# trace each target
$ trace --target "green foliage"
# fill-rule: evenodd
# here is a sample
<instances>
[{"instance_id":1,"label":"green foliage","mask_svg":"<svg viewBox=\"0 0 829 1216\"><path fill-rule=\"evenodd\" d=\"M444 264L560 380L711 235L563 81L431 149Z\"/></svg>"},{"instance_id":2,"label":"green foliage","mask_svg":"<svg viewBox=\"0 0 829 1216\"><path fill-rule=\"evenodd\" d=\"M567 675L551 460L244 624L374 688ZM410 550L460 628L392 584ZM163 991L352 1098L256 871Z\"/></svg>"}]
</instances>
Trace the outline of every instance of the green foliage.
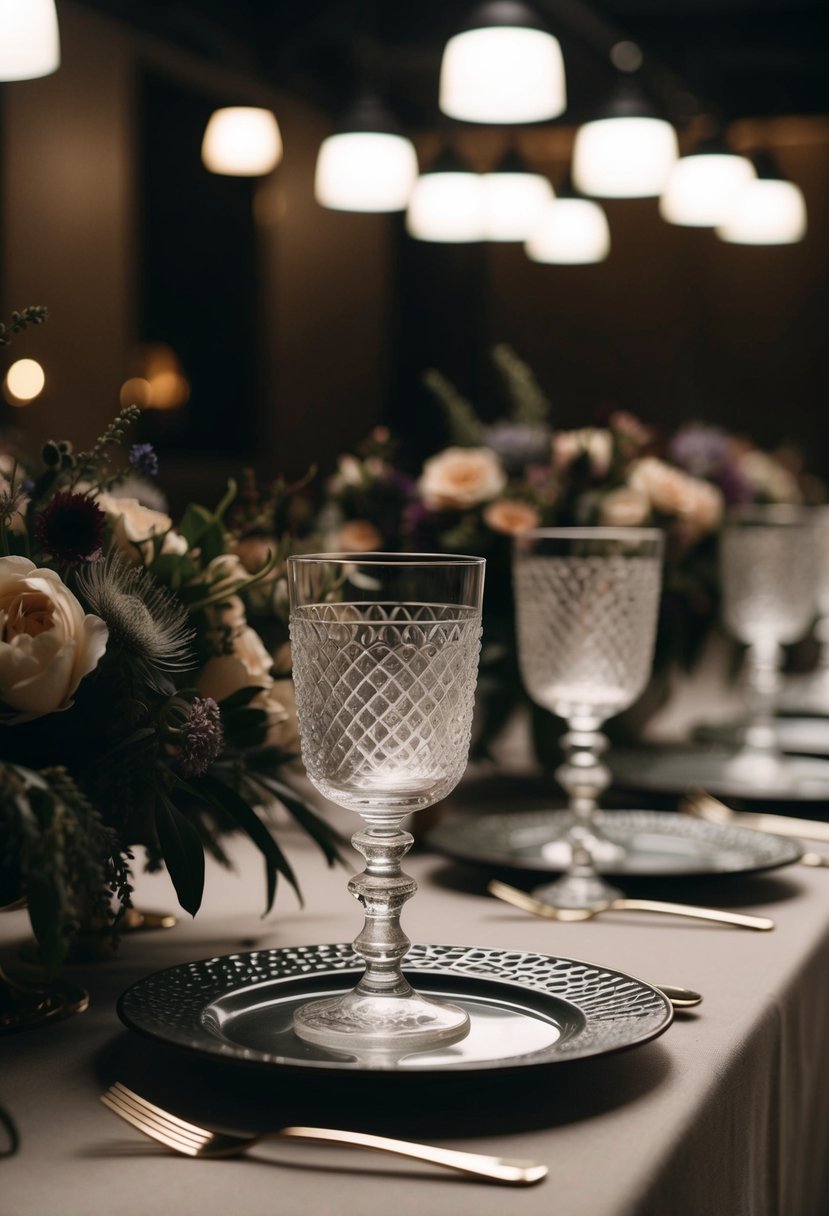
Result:
<instances>
[{"instance_id":1,"label":"green foliage","mask_svg":"<svg viewBox=\"0 0 829 1216\"><path fill-rule=\"evenodd\" d=\"M478 446L485 442L485 429L474 408L449 379L436 369L429 369L423 375L423 383L431 392L444 411L452 442L459 446Z\"/></svg>"},{"instance_id":2,"label":"green foliage","mask_svg":"<svg viewBox=\"0 0 829 1216\"><path fill-rule=\"evenodd\" d=\"M516 353L510 345L501 343L495 346L490 354L493 362L500 374L510 402L510 416L513 423L534 427L549 426L552 409L551 403L541 388L531 368Z\"/></svg>"}]
</instances>

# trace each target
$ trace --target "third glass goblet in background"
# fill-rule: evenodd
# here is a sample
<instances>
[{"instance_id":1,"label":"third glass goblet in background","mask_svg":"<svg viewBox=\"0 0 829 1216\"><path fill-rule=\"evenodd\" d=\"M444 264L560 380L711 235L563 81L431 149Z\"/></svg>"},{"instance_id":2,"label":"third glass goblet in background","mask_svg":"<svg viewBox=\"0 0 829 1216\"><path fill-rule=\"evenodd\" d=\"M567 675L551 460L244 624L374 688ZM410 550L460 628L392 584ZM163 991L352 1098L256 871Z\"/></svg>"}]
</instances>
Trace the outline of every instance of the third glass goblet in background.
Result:
<instances>
[{"instance_id":1,"label":"third glass goblet in background","mask_svg":"<svg viewBox=\"0 0 829 1216\"><path fill-rule=\"evenodd\" d=\"M724 622L734 637L748 645L747 666L747 696L749 719L744 733L743 746L729 763L729 776L761 785L781 779L784 763L778 743L775 719L781 681L782 645L797 641L804 635L815 616L818 570L816 537L811 517L800 508L784 506L757 506L736 511L727 520L721 537L720 559Z\"/></svg>"},{"instance_id":2,"label":"third glass goblet in background","mask_svg":"<svg viewBox=\"0 0 829 1216\"><path fill-rule=\"evenodd\" d=\"M781 699L781 706L786 712L829 717L829 506L824 505L808 508L815 532L817 569L817 620L814 627L814 637L819 646L818 660L815 669L805 674L788 677L785 682Z\"/></svg>"},{"instance_id":3,"label":"third glass goblet in background","mask_svg":"<svg viewBox=\"0 0 829 1216\"><path fill-rule=\"evenodd\" d=\"M484 560L476 557L375 553L295 556L288 560L293 662L302 755L310 782L334 803L359 813L367 825L351 839L367 865L347 886L365 909L365 923L353 946L367 966L355 990L304 1005L293 1014L296 1033L305 1040L348 1054L400 1055L459 1040L470 1028L465 1009L414 993L400 967L410 943L400 928L400 909L416 890L416 882L401 872L401 861L414 839L400 827L404 816L440 801L456 786L466 766L480 645Z\"/></svg>"},{"instance_id":4,"label":"third glass goblet in background","mask_svg":"<svg viewBox=\"0 0 829 1216\"><path fill-rule=\"evenodd\" d=\"M592 851L597 800L610 781L610 772L599 758L608 743L599 730L606 720L628 708L643 691L651 672L661 585L662 533L654 528L545 528L521 534L514 542L514 571L519 659L524 683L534 702L567 720L568 732L562 740L567 759L555 774L567 793L573 818L567 837L571 859L567 874L535 894L557 906L579 908L605 903L621 894L597 875Z\"/></svg>"}]
</instances>

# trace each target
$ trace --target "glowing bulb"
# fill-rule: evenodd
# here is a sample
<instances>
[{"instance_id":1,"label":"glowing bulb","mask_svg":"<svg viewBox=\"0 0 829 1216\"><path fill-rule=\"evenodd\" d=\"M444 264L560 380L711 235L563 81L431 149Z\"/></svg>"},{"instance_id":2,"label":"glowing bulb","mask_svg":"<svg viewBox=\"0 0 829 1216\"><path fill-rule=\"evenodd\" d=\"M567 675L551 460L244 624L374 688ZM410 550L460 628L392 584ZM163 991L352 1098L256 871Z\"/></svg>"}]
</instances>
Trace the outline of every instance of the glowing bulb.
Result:
<instances>
[{"instance_id":1,"label":"glowing bulb","mask_svg":"<svg viewBox=\"0 0 829 1216\"><path fill-rule=\"evenodd\" d=\"M678 160L674 165L660 203L660 213L664 219L672 223L686 226L713 227L725 220L732 204L742 188L755 177L755 169L747 158L726 153L695 153Z\"/></svg>"},{"instance_id":2,"label":"glowing bulb","mask_svg":"<svg viewBox=\"0 0 829 1216\"><path fill-rule=\"evenodd\" d=\"M485 239L497 241L521 241L526 239L534 229L544 208L553 199L553 192L549 182L543 176L527 172L501 172L497 171L483 175L484 233Z\"/></svg>"},{"instance_id":3,"label":"glowing bulb","mask_svg":"<svg viewBox=\"0 0 829 1216\"><path fill-rule=\"evenodd\" d=\"M677 138L674 128L666 121L655 117L625 116L598 119L585 124L577 131L573 157L573 179L580 192L597 197L626 198L655 196L662 193L678 154Z\"/></svg>"},{"instance_id":4,"label":"glowing bulb","mask_svg":"<svg viewBox=\"0 0 829 1216\"><path fill-rule=\"evenodd\" d=\"M448 243L467 243L483 240L485 232L484 190L481 176L470 171L425 172L418 179L413 189L407 214L406 226L410 235L421 240Z\"/></svg>"},{"instance_id":5,"label":"glowing bulb","mask_svg":"<svg viewBox=\"0 0 829 1216\"><path fill-rule=\"evenodd\" d=\"M780 179L758 178L745 185L735 198L726 218L716 231L720 238L729 243L767 245L796 243L804 238L807 228L807 215L805 201L801 190L794 183Z\"/></svg>"},{"instance_id":6,"label":"glowing bulb","mask_svg":"<svg viewBox=\"0 0 829 1216\"><path fill-rule=\"evenodd\" d=\"M496 25L488 27L465 30L449 39L444 50L440 78L440 109L453 118L482 123L519 123L546 120L560 115L566 109L566 85L563 59L558 41L544 30L518 26Z\"/></svg>"},{"instance_id":7,"label":"glowing bulb","mask_svg":"<svg viewBox=\"0 0 829 1216\"><path fill-rule=\"evenodd\" d=\"M60 45L58 23L54 0L0 0L0 80L8 81L23 80L45 76L57 70L60 65Z\"/></svg>"},{"instance_id":8,"label":"glowing bulb","mask_svg":"<svg viewBox=\"0 0 829 1216\"><path fill-rule=\"evenodd\" d=\"M610 249L610 235L606 217L602 208L592 200L577 198L559 198L550 203L543 213L539 223L526 244L526 252L532 261L550 264L586 264L600 262L606 258Z\"/></svg>"},{"instance_id":9,"label":"glowing bulb","mask_svg":"<svg viewBox=\"0 0 829 1216\"><path fill-rule=\"evenodd\" d=\"M229 107L217 110L212 114L204 133L201 153L204 166L213 173L235 176L260 176L270 173L282 158L282 139L275 116L269 110L251 107Z\"/></svg>"},{"instance_id":10,"label":"glowing bulb","mask_svg":"<svg viewBox=\"0 0 829 1216\"><path fill-rule=\"evenodd\" d=\"M7 400L14 405L23 405L27 404L39 396L45 386L45 374L43 368L36 360L25 358L16 361L9 367L5 379L5 385Z\"/></svg>"},{"instance_id":11,"label":"glowing bulb","mask_svg":"<svg viewBox=\"0 0 829 1216\"><path fill-rule=\"evenodd\" d=\"M412 143L405 137L385 132L350 131L330 136L324 140L319 152L316 168L315 195L321 205L334 209L365 212L391 212L405 209L417 174L417 157Z\"/></svg>"}]
</instances>

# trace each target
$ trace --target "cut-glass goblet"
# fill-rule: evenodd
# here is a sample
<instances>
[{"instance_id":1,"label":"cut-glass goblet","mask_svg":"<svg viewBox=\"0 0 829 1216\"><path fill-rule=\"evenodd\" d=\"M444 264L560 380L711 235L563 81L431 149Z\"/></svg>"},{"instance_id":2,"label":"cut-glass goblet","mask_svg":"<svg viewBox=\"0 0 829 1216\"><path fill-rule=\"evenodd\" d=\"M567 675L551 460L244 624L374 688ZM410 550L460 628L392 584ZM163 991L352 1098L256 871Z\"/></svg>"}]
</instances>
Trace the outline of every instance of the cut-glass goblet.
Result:
<instances>
[{"instance_id":1,"label":"cut-glass goblet","mask_svg":"<svg viewBox=\"0 0 829 1216\"><path fill-rule=\"evenodd\" d=\"M612 900L622 894L596 873L595 858L598 836L594 819L599 797L610 782L610 772L600 758L608 743L600 729L604 722L629 707L643 691L651 672L661 584L662 532L654 528L542 528L523 533L515 539L513 566L519 660L524 685L535 703L565 719L569 728L562 741L567 758L555 775L568 795L572 820L565 839L569 852L569 867L563 876L535 894L560 907L587 908Z\"/></svg>"},{"instance_id":2,"label":"cut-glass goblet","mask_svg":"<svg viewBox=\"0 0 829 1216\"><path fill-rule=\"evenodd\" d=\"M304 1004L294 1015L295 1032L303 1039L337 1051L402 1053L457 1041L467 1033L470 1019L463 1009L415 993L402 973L401 963L411 943L400 928L400 908L416 891L416 882L401 871L401 861L414 839L400 824L406 815L440 801L456 786L466 768L480 646L484 559L472 557L406 554L323 554L291 557L288 562L293 665L302 756L311 783L330 800L361 815L367 825L351 839L367 865L347 886L365 909L365 924L353 946L366 963L364 975L353 992Z\"/></svg>"}]
</instances>

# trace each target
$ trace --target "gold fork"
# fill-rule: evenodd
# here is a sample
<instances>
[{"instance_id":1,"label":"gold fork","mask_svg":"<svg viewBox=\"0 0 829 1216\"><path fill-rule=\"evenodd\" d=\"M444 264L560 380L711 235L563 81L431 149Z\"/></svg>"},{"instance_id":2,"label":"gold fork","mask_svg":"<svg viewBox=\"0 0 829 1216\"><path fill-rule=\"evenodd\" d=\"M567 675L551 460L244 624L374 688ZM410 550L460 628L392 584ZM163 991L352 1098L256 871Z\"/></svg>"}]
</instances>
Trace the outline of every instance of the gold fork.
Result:
<instances>
[{"instance_id":1,"label":"gold fork","mask_svg":"<svg viewBox=\"0 0 829 1216\"><path fill-rule=\"evenodd\" d=\"M447 1149L358 1132L315 1127L289 1126L256 1135L216 1131L193 1124L152 1103L118 1082L100 1097L103 1104L137 1130L176 1152L193 1157L208 1158L237 1156L265 1139L295 1138L322 1141L375 1150L422 1161L497 1182L518 1185L530 1185L541 1181L549 1173L545 1165L522 1159L502 1158Z\"/></svg>"}]
</instances>

